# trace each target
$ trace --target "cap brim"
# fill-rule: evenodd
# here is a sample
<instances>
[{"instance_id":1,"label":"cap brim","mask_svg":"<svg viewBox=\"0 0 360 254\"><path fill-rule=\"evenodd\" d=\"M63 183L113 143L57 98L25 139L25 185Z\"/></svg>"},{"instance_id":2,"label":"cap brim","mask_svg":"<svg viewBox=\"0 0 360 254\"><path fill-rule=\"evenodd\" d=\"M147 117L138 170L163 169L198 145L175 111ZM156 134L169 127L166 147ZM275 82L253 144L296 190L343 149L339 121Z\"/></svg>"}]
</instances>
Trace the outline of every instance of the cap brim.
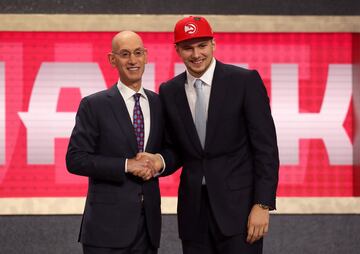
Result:
<instances>
[{"instance_id":1,"label":"cap brim","mask_svg":"<svg viewBox=\"0 0 360 254\"><path fill-rule=\"evenodd\" d=\"M214 36L212 35L208 35L206 36L202 36L190 38L185 39L176 41L173 43L177 44L181 42L190 41L190 40L203 39L208 39L206 38L211 39L213 39Z\"/></svg>"}]
</instances>

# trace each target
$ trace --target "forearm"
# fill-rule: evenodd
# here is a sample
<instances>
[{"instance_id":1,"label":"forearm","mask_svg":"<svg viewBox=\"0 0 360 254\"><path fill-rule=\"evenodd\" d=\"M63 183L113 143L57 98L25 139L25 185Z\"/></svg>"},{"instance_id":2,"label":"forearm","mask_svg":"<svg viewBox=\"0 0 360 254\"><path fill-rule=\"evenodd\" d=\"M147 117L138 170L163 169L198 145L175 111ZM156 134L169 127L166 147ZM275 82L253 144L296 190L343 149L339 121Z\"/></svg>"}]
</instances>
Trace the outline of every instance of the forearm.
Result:
<instances>
[{"instance_id":1,"label":"forearm","mask_svg":"<svg viewBox=\"0 0 360 254\"><path fill-rule=\"evenodd\" d=\"M160 153L164 160L166 165L165 169L163 171L160 176L167 176L172 174L173 173L182 166L182 161L180 157L174 150L167 148L169 149L163 149Z\"/></svg>"},{"instance_id":2,"label":"forearm","mask_svg":"<svg viewBox=\"0 0 360 254\"><path fill-rule=\"evenodd\" d=\"M121 182L123 182L125 177L125 162L126 158L117 157L113 157L98 155L94 155L84 152L74 152L68 151L66 158L66 162L67 168L69 172L78 175L85 176L102 180Z\"/></svg>"}]
</instances>

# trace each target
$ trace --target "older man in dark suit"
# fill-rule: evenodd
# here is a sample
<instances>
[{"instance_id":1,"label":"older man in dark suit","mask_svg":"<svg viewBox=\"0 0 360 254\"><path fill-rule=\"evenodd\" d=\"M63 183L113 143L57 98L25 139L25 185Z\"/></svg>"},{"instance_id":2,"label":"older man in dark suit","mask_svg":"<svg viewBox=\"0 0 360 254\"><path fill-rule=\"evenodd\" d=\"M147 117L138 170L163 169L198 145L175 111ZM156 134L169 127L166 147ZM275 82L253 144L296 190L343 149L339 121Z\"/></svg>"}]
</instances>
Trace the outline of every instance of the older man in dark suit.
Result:
<instances>
[{"instance_id":1,"label":"older man in dark suit","mask_svg":"<svg viewBox=\"0 0 360 254\"><path fill-rule=\"evenodd\" d=\"M136 153L145 151L153 153L159 152L162 141L163 125L161 103L157 94L145 89L141 85L142 77L147 59L147 52L139 35L130 31L124 31L114 37L112 43L112 52L108 54L110 64L118 70L120 77L118 83L108 89L86 97L82 99L76 117L76 123L71 136L66 159L67 167L70 172L78 175L87 176L89 180L88 193L80 231L79 240L83 245L84 253L104 253L123 254L127 253L156 254L159 246L161 226L160 195L157 177L149 179L153 175L151 163L141 160L135 160Z\"/></svg>"}]
</instances>

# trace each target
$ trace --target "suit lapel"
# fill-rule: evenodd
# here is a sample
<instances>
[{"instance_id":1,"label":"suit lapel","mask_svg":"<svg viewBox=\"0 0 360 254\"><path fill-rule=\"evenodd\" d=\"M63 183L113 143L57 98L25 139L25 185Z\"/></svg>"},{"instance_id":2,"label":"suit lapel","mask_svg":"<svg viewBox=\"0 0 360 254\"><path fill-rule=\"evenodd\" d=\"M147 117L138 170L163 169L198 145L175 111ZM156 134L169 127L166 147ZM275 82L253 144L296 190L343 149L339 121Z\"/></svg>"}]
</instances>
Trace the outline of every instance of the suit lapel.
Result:
<instances>
[{"instance_id":1,"label":"suit lapel","mask_svg":"<svg viewBox=\"0 0 360 254\"><path fill-rule=\"evenodd\" d=\"M194 144L195 149L197 149L199 153L200 152L202 151L202 147L197 132L191 112L187 98L184 85L185 85L186 73L184 72L181 77L181 78L177 80L176 86L175 97L175 101L177 106L177 110L183 121L182 122L192 144Z\"/></svg>"},{"instance_id":2,"label":"suit lapel","mask_svg":"<svg viewBox=\"0 0 360 254\"><path fill-rule=\"evenodd\" d=\"M226 79L226 75L224 75L223 64L217 60L216 66L214 72L213 80L211 90L209 101L208 112L207 125L206 132L205 147L205 151L209 147L211 140L216 131L217 126L219 123L218 119L222 111L218 109L220 109L221 105L224 105L224 101L227 93L228 88L229 87L225 85L230 81Z\"/></svg>"},{"instance_id":3,"label":"suit lapel","mask_svg":"<svg viewBox=\"0 0 360 254\"><path fill-rule=\"evenodd\" d=\"M117 85L115 85L109 89L108 92L109 101L111 105L111 108L115 116L122 131L126 137L129 143L131 148L134 152L136 155L137 151L137 145L136 138L133 126L125 103L117 87Z\"/></svg>"},{"instance_id":4,"label":"suit lapel","mask_svg":"<svg viewBox=\"0 0 360 254\"><path fill-rule=\"evenodd\" d=\"M151 151L151 150L153 146L153 138L155 129L156 121L157 123L156 114L156 108L155 108L153 95L145 89L144 90L148 98L150 113L150 125L148 138L146 146L144 151Z\"/></svg>"}]
</instances>

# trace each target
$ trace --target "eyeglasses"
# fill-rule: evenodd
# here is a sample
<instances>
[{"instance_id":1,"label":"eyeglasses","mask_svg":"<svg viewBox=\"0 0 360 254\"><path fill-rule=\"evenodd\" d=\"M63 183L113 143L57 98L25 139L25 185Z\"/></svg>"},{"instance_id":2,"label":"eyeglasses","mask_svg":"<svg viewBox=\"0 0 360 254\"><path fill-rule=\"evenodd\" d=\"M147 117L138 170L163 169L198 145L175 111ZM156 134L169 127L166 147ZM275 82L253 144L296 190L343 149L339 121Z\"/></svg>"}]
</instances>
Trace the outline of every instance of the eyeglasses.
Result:
<instances>
[{"instance_id":1,"label":"eyeglasses","mask_svg":"<svg viewBox=\"0 0 360 254\"><path fill-rule=\"evenodd\" d=\"M124 49L125 50L121 50L118 52L111 52L114 54L119 56L124 59L128 59L130 58L132 54L136 57L139 58L143 56L145 54L146 50L147 49L141 48L137 49L136 49L132 52L129 51Z\"/></svg>"}]
</instances>

